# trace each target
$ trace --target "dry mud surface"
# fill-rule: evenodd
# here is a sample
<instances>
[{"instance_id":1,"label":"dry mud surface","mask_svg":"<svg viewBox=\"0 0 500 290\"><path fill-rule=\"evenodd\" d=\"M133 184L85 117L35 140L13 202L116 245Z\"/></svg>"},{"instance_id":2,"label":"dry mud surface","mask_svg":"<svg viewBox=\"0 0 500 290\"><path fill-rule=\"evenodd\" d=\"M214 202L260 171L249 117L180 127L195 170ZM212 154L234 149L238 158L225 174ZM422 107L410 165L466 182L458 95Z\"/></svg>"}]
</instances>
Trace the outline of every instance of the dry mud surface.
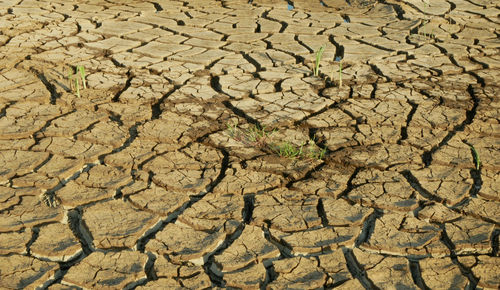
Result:
<instances>
[{"instance_id":1,"label":"dry mud surface","mask_svg":"<svg viewBox=\"0 0 500 290\"><path fill-rule=\"evenodd\" d=\"M123 1L117 0L68 1L0 0L0 288L97 289L133 288L137 289L231 287L237 288L450 289L500 288L499 232L500 218L500 40L500 8L497 0L440 0L362 1L293 1L293 8L285 1ZM324 156L279 157L277 143L316 152L327 151ZM80 87L80 97L68 79L69 67L84 66L88 88ZM325 46L317 77L313 75L315 52Z\"/></svg>"}]
</instances>

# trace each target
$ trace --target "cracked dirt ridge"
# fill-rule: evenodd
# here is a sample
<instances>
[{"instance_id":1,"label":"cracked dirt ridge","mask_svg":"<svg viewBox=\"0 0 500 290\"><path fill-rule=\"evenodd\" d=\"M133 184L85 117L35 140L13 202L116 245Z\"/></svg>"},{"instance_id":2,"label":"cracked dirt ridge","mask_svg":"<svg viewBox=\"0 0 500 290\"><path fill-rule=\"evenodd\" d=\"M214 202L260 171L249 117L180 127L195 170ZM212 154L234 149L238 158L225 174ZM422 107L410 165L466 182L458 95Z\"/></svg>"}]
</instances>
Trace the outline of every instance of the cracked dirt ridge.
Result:
<instances>
[{"instance_id":1,"label":"cracked dirt ridge","mask_svg":"<svg viewBox=\"0 0 500 290\"><path fill-rule=\"evenodd\" d=\"M0 0L0 288L101 289L209 288L214 287L254 288L433 289L498 289L500 285L499 237L500 233L500 42L500 7L497 0L422 0L224 1L120 1L108 0L72 1ZM286 141L297 146L312 139L310 145L327 150L323 159L286 159L259 143L231 135L227 124L237 124L245 133L256 125L272 132L267 143ZM81 89L79 99L66 78L77 65L86 68L87 89ZM315 52L325 46L318 77L313 76ZM342 58L342 84L339 88L339 63L333 59Z\"/></svg>"}]
</instances>

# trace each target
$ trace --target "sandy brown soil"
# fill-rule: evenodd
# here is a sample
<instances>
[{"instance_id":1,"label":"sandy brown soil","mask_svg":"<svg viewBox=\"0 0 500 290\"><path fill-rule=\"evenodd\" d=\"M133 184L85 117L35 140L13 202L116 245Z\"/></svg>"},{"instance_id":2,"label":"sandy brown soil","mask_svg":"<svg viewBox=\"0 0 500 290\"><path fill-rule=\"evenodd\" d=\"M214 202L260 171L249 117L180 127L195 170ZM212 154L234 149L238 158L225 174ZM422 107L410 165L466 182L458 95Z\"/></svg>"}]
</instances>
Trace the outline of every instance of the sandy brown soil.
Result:
<instances>
[{"instance_id":1,"label":"sandy brown soil","mask_svg":"<svg viewBox=\"0 0 500 290\"><path fill-rule=\"evenodd\" d=\"M0 288L97 289L245 288L442 289L498 289L500 285L499 235L500 231L500 8L498 0L353 0L293 1L293 8L284 1L154 0L150 1L106 0L71 1L0 0ZM78 66L86 68L86 89L79 80L79 95L67 75ZM296 152L302 147L302 154L294 159L280 156L278 147ZM318 76L313 76L315 53L324 46Z\"/></svg>"}]
</instances>

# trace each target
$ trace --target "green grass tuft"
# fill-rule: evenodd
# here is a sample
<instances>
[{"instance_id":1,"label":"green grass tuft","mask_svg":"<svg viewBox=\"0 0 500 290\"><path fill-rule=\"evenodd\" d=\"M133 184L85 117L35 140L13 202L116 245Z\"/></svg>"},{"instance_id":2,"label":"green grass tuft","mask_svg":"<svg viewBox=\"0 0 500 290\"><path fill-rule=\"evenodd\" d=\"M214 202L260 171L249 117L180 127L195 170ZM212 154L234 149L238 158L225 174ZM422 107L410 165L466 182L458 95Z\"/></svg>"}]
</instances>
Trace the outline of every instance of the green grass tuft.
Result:
<instances>
[{"instance_id":1,"label":"green grass tuft","mask_svg":"<svg viewBox=\"0 0 500 290\"><path fill-rule=\"evenodd\" d=\"M477 170L479 170L481 166L481 162L480 157L478 152L474 147L473 145L469 145L473 153L475 161L476 169Z\"/></svg>"},{"instance_id":2,"label":"green grass tuft","mask_svg":"<svg viewBox=\"0 0 500 290\"><path fill-rule=\"evenodd\" d=\"M274 147L274 151L278 156L293 159L298 158L303 156L303 147L304 145L297 146L289 142L283 142L283 143L273 146Z\"/></svg>"},{"instance_id":3,"label":"green grass tuft","mask_svg":"<svg viewBox=\"0 0 500 290\"><path fill-rule=\"evenodd\" d=\"M237 123L232 124L226 123L227 128L226 131L231 138L248 146L256 147L271 151L281 157L292 159L307 158L321 160L325 158L327 150L316 145L314 139L310 139L307 143L305 142L299 146L287 141L276 144L277 143L270 143L270 136L275 133L277 129L270 131L263 127L255 125L251 126L247 129L243 129L239 128Z\"/></svg>"},{"instance_id":4,"label":"green grass tuft","mask_svg":"<svg viewBox=\"0 0 500 290\"><path fill-rule=\"evenodd\" d=\"M325 47L323 46L321 46L319 50L316 52L315 63L315 67L313 69L314 76L318 76L319 74L319 68L322 57L322 56L324 52Z\"/></svg>"},{"instance_id":5,"label":"green grass tuft","mask_svg":"<svg viewBox=\"0 0 500 290\"><path fill-rule=\"evenodd\" d=\"M85 69L84 67L80 65L81 66L77 66L77 69L80 73L81 80L83 85L84 90L85 89L87 88L86 83Z\"/></svg>"},{"instance_id":6,"label":"green grass tuft","mask_svg":"<svg viewBox=\"0 0 500 290\"><path fill-rule=\"evenodd\" d=\"M481 166L481 161L480 156L478 152L473 145L469 143L465 140L462 141L469 146L473 155L474 162L475 164L475 168L476 170L480 170Z\"/></svg>"},{"instance_id":7,"label":"green grass tuft","mask_svg":"<svg viewBox=\"0 0 500 290\"><path fill-rule=\"evenodd\" d=\"M261 148L266 146L268 138L276 131L274 130L270 131L266 130L265 125L264 127L260 127L256 125L251 126L247 129L243 129L239 128L237 123L231 124L228 123L226 131L228 132L229 136L235 140L243 143L250 146L260 147Z\"/></svg>"},{"instance_id":8,"label":"green grass tuft","mask_svg":"<svg viewBox=\"0 0 500 290\"><path fill-rule=\"evenodd\" d=\"M84 89L88 88L87 87L86 82L85 68L81 65L77 65L74 72L73 68L69 68L68 78L69 86L68 86L71 91L75 90L75 93L78 98L80 97L80 81ZM73 87L73 83L74 81L74 85Z\"/></svg>"},{"instance_id":9,"label":"green grass tuft","mask_svg":"<svg viewBox=\"0 0 500 290\"><path fill-rule=\"evenodd\" d=\"M273 150L278 156L287 158L292 159L306 158L320 160L324 159L326 152L326 148L319 148L315 143L313 139L310 139L307 145L304 143L300 145L295 145L289 142L283 142L277 145L273 145L272 148Z\"/></svg>"}]
</instances>

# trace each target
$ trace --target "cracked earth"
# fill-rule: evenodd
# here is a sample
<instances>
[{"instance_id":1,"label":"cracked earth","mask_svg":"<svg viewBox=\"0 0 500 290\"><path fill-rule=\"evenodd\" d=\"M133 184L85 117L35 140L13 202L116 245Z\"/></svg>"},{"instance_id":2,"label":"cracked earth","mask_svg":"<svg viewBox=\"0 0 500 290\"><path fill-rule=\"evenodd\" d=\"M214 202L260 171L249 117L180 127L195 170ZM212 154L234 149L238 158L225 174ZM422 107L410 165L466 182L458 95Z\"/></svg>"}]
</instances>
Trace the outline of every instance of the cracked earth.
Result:
<instances>
[{"instance_id":1,"label":"cracked earth","mask_svg":"<svg viewBox=\"0 0 500 290\"><path fill-rule=\"evenodd\" d=\"M499 237L500 231L500 40L500 6L497 0L274 1L266 0L243 1L187 0L128 1L112 0L65 1L2 0L0 10L0 288L97 289L231 288L454 289L498 289L500 285ZM323 158L286 158L264 145L287 141L290 146L306 145L325 151ZM78 66L85 67L87 88L80 87L79 97L67 74ZM254 127L264 128L264 140L248 140ZM324 46L318 77L313 74L316 53Z\"/></svg>"}]
</instances>

